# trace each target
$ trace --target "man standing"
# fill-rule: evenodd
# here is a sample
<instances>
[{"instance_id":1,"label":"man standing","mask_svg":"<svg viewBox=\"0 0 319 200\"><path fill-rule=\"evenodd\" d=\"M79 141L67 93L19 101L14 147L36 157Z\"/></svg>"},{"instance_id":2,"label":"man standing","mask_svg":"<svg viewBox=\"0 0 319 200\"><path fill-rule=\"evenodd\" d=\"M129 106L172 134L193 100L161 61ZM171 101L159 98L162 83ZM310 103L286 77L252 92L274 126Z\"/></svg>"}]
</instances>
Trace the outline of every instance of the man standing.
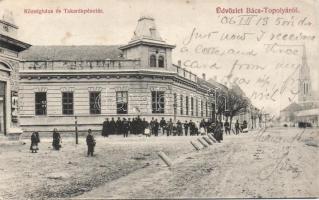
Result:
<instances>
[{"instance_id":1,"label":"man standing","mask_svg":"<svg viewBox=\"0 0 319 200\"><path fill-rule=\"evenodd\" d=\"M110 134L115 134L116 132L116 121L115 123L113 116L110 122Z\"/></svg>"},{"instance_id":2,"label":"man standing","mask_svg":"<svg viewBox=\"0 0 319 200\"><path fill-rule=\"evenodd\" d=\"M88 129L88 134L86 138L86 142L88 147L87 156L89 157L90 155L93 156L94 148L96 144L96 142L92 134L90 133L92 132L91 129Z\"/></svg>"},{"instance_id":3,"label":"man standing","mask_svg":"<svg viewBox=\"0 0 319 200\"><path fill-rule=\"evenodd\" d=\"M110 131L110 122L108 118L105 118L107 119L103 122L102 131L102 136L107 137L108 137L108 135Z\"/></svg>"},{"instance_id":4,"label":"man standing","mask_svg":"<svg viewBox=\"0 0 319 200\"><path fill-rule=\"evenodd\" d=\"M122 122L120 118L119 116L116 122L116 131L118 135L122 134Z\"/></svg>"},{"instance_id":5,"label":"man standing","mask_svg":"<svg viewBox=\"0 0 319 200\"><path fill-rule=\"evenodd\" d=\"M188 124L187 119L184 124L185 137L186 136L188 135L189 123Z\"/></svg>"},{"instance_id":6,"label":"man standing","mask_svg":"<svg viewBox=\"0 0 319 200\"><path fill-rule=\"evenodd\" d=\"M155 120L153 130L153 131L156 137L157 135L158 137L158 130L160 125L159 124L156 118Z\"/></svg>"},{"instance_id":7,"label":"man standing","mask_svg":"<svg viewBox=\"0 0 319 200\"><path fill-rule=\"evenodd\" d=\"M182 132L183 126L182 128L182 124L178 119L177 124L177 134L178 136L182 136L183 133Z\"/></svg>"},{"instance_id":8,"label":"man standing","mask_svg":"<svg viewBox=\"0 0 319 200\"><path fill-rule=\"evenodd\" d=\"M236 120L235 127L236 135L240 134L239 133L240 127L238 120Z\"/></svg>"},{"instance_id":9,"label":"man standing","mask_svg":"<svg viewBox=\"0 0 319 200\"><path fill-rule=\"evenodd\" d=\"M136 123L136 128L137 134L144 134L143 123L140 117L141 116L137 116Z\"/></svg>"},{"instance_id":10,"label":"man standing","mask_svg":"<svg viewBox=\"0 0 319 200\"><path fill-rule=\"evenodd\" d=\"M195 123L191 121L193 120L190 120L189 125L190 130L190 134L191 136L195 135Z\"/></svg>"},{"instance_id":11,"label":"man standing","mask_svg":"<svg viewBox=\"0 0 319 200\"><path fill-rule=\"evenodd\" d=\"M123 136L126 137L128 137L129 126L129 122L125 120L127 119L125 118L123 118L122 127Z\"/></svg>"},{"instance_id":12,"label":"man standing","mask_svg":"<svg viewBox=\"0 0 319 200\"><path fill-rule=\"evenodd\" d=\"M172 133L173 127L173 123L171 117L169 121L167 124L167 136L170 136Z\"/></svg>"},{"instance_id":13,"label":"man standing","mask_svg":"<svg viewBox=\"0 0 319 200\"><path fill-rule=\"evenodd\" d=\"M224 124L225 132L225 134L229 133L230 136L230 125L227 119Z\"/></svg>"},{"instance_id":14,"label":"man standing","mask_svg":"<svg viewBox=\"0 0 319 200\"><path fill-rule=\"evenodd\" d=\"M131 134L132 123L130 118L128 118L128 123L129 129L128 130L128 134Z\"/></svg>"},{"instance_id":15,"label":"man standing","mask_svg":"<svg viewBox=\"0 0 319 200\"><path fill-rule=\"evenodd\" d=\"M159 124L161 129L162 129L162 133L164 136L166 127L166 122L163 116Z\"/></svg>"},{"instance_id":16,"label":"man standing","mask_svg":"<svg viewBox=\"0 0 319 200\"><path fill-rule=\"evenodd\" d=\"M152 117L150 124L150 128L152 136L153 135L155 135L154 130L155 120L154 122L154 117Z\"/></svg>"}]
</instances>

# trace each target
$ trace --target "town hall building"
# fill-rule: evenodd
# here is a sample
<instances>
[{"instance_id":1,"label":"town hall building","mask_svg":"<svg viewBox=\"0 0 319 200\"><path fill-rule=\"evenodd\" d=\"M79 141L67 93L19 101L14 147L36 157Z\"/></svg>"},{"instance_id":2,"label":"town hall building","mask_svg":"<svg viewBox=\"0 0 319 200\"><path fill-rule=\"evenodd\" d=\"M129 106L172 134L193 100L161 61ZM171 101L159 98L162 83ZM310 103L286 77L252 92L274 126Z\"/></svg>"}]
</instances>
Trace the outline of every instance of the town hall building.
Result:
<instances>
[{"instance_id":1,"label":"town hall building","mask_svg":"<svg viewBox=\"0 0 319 200\"><path fill-rule=\"evenodd\" d=\"M102 122L107 118L132 118L138 116L147 120L165 118L166 120L181 121L189 120L198 121L202 119L212 119L215 115L214 95L212 91L216 90L217 84L212 84L205 80L205 75L201 78L178 65L172 64L172 52L175 46L167 43L162 39L155 25L154 19L150 17L140 17L132 38L128 44L121 46L33 46L21 54L23 60L20 64L19 87L19 97L20 125L25 132L35 131L44 132L52 131L53 128L57 128L61 131L74 131L75 117L80 131L89 129L100 130Z\"/></svg>"}]
</instances>

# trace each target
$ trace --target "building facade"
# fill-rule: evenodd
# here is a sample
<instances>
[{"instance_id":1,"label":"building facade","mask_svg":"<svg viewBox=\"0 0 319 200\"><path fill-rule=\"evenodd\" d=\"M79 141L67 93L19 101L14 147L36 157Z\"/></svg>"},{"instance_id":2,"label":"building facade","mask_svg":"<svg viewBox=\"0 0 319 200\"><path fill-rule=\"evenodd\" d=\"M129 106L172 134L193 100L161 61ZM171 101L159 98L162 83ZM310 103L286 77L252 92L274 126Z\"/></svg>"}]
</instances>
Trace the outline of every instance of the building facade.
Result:
<instances>
[{"instance_id":1,"label":"building facade","mask_svg":"<svg viewBox=\"0 0 319 200\"><path fill-rule=\"evenodd\" d=\"M30 47L30 45L21 41L17 40L17 34L18 28L15 24L11 12L5 12L0 20L0 134L3 135L13 136L18 135L22 133L22 131L19 127L18 103L19 73L19 53L26 49Z\"/></svg>"},{"instance_id":2,"label":"building facade","mask_svg":"<svg viewBox=\"0 0 319 200\"><path fill-rule=\"evenodd\" d=\"M20 62L19 89L19 103L21 127L27 132L33 131L48 132L55 128L65 132L74 131L75 118L77 119L78 129L83 132L89 128L100 131L102 122L107 118L132 118L138 116L147 120L165 118L166 120L181 121L189 120L198 121L202 119L211 119L214 114L214 97L211 85L204 78L200 78L194 74L172 63L172 51L175 46L166 43L160 36L155 25L154 19L149 17L143 17L138 20L137 27L130 42L122 46L33 46L22 54L24 61Z\"/></svg>"}]
</instances>

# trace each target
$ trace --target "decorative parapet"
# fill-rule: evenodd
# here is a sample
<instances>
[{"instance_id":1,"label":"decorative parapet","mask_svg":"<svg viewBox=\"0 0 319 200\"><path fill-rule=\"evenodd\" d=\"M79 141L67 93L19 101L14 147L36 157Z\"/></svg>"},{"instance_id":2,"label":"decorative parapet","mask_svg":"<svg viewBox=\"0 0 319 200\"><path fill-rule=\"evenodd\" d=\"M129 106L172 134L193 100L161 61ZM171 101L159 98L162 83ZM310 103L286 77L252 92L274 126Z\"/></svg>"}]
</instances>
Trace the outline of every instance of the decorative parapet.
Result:
<instances>
[{"instance_id":1,"label":"decorative parapet","mask_svg":"<svg viewBox=\"0 0 319 200\"><path fill-rule=\"evenodd\" d=\"M21 72L28 71L28 72L33 71L67 71L94 70L110 70L133 69L139 69L141 65L140 64L140 60L93 60L77 61L59 60L57 61L25 61L21 62L20 66L20 70Z\"/></svg>"}]
</instances>

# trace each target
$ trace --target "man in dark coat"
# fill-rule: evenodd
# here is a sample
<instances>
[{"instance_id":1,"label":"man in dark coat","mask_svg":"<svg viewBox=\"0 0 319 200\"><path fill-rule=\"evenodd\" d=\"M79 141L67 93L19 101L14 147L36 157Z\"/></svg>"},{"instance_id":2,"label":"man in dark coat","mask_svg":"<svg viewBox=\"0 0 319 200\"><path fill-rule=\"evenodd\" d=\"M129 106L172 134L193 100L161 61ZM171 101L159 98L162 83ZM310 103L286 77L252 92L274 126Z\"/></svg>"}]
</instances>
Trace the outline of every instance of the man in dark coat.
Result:
<instances>
[{"instance_id":1,"label":"man in dark coat","mask_svg":"<svg viewBox=\"0 0 319 200\"><path fill-rule=\"evenodd\" d=\"M110 134L115 134L116 132L116 121L115 123L113 116L110 122L110 129L109 127L110 131Z\"/></svg>"},{"instance_id":2,"label":"man in dark coat","mask_svg":"<svg viewBox=\"0 0 319 200\"><path fill-rule=\"evenodd\" d=\"M133 118L131 122L130 131L130 133L135 135L136 133L136 118Z\"/></svg>"},{"instance_id":3,"label":"man in dark coat","mask_svg":"<svg viewBox=\"0 0 319 200\"><path fill-rule=\"evenodd\" d=\"M87 156L91 156L89 155L93 156L94 148L96 144L96 142L91 132L92 132L91 129L88 129L88 134L86 138L86 142L88 147Z\"/></svg>"},{"instance_id":4,"label":"man in dark coat","mask_svg":"<svg viewBox=\"0 0 319 200\"><path fill-rule=\"evenodd\" d=\"M140 117L141 116L137 116L136 123L136 130L137 134L144 134L143 122L142 121Z\"/></svg>"},{"instance_id":5,"label":"man in dark coat","mask_svg":"<svg viewBox=\"0 0 319 200\"><path fill-rule=\"evenodd\" d=\"M128 134L131 134L132 132L131 133L132 123L130 118L128 118L128 126L129 126L128 130Z\"/></svg>"},{"instance_id":6,"label":"man in dark coat","mask_svg":"<svg viewBox=\"0 0 319 200\"><path fill-rule=\"evenodd\" d=\"M230 125L227 119L224 124L225 132L226 135L228 133L230 136Z\"/></svg>"},{"instance_id":7,"label":"man in dark coat","mask_svg":"<svg viewBox=\"0 0 319 200\"><path fill-rule=\"evenodd\" d=\"M57 129L58 128L54 128L52 138L53 136L53 140L52 145L55 150L59 150L61 148L60 141L61 143L61 138L60 134Z\"/></svg>"},{"instance_id":8,"label":"man in dark coat","mask_svg":"<svg viewBox=\"0 0 319 200\"><path fill-rule=\"evenodd\" d=\"M110 130L110 122L108 118L105 118L107 119L103 122L102 131L102 136L107 137L108 137Z\"/></svg>"},{"instance_id":9,"label":"man in dark coat","mask_svg":"<svg viewBox=\"0 0 319 200\"><path fill-rule=\"evenodd\" d=\"M122 125L122 129L123 135L124 137L128 137L129 128L130 128L129 126L129 122L124 118L123 117Z\"/></svg>"},{"instance_id":10,"label":"man in dark coat","mask_svg":"<svg viewBox=\"0 0 319 200\"><path fill-rule=\"evenodd\" d=\"M156 137L157 135L158 137L158 132L160 124L158 123L157 119L155 119L154 124L153 131Z\"/></svg>"},{"instance_id":11,"label":"man in dark coat","mask_svg":"<svg viewBox=\"0 0 319 200\"><path fill-rule=\"evenodd\" d=\"M166 126L167 125L165 120L163 116L159 124L161 129L162 129L162 133L164 136L165 132Z\"/></svg>"},{"instance_id":12,"label":"man in dark coat","mask_svg":"<svg viewBox=\"0 0 319 200\"><path fill-rule=\"evenodd\" d=\"M190 135L195 135L196 133L196 129L194 121L193 123L192 120L190 120L189 125L190 131Z\"/></svg>"},{"instance_id":13,"label":"man in dark coat","mask_svg":"<svg viewBox=\"0 0 319 200\"><path fill-rule=\"evenodd\" d=\"M167 136L168 136L172 135L173 127L173 123L171 118L167 124Z\"/></svg>"},{"instance_id":14,"label":"man in dark coat","mask_svg":"<svg viewBox=\"0 0 319 200\"><path fill-rule=\"evenodd\" d=\"M119 116L116 122L116 131L118 135L122 134L122 122L120 118Z\"/></svg>"},{"instance_id":15,"label":"man in dark coat","mask_svg":"<svg viewBox=\"0 0 319 200\"><path fill-rule=\"evenodd\" d=\"M150 125L151 135L155 135L154 130L154 125L155 121L153 116L150 122Z\"/></svg>"},{"instance_id":16,"label":"man in dark coat","mask_svg":"<svg viewBox=\"0 0 319 200\"><path fill-rule=\"evenodd\" d=\"M222 130L221 123L223 122L216 122L216 126L215 128L214 135L215 139L219 142L222 140L223 140Z\"/></svg>"},{"instance_id":17,"label":"man in dark coat","mask_svg":"<svg viewBox=\"0 0 319 200\"><path fill-rule=\"evenodd\" d=\"M240 126L238 120L236 120L235 127L236 135L238 135L240 130Z\"/></svg>"},{"instance_id":18,"label":"man in dark coat","mask_svg":"<svg viewBox=\"0 0 319 200\"><path fill-rule=\"evenodd\" d=\"M189 124L186 120L184 124L184 128L185 136L189 135L188 134Z\"/></svg>"},{"instance_id":19,"label":"man in dark coat","mask_svg":"<svg viewBox=\"0 0 319 200\"><path fill-rule=\"evenodd\" d=\"M182 136L183 134L182 129L183 131L183 128L182 123L178 120L176 124L177 126L177 134L178 136Z\"/></svg>"}]
</instances>

